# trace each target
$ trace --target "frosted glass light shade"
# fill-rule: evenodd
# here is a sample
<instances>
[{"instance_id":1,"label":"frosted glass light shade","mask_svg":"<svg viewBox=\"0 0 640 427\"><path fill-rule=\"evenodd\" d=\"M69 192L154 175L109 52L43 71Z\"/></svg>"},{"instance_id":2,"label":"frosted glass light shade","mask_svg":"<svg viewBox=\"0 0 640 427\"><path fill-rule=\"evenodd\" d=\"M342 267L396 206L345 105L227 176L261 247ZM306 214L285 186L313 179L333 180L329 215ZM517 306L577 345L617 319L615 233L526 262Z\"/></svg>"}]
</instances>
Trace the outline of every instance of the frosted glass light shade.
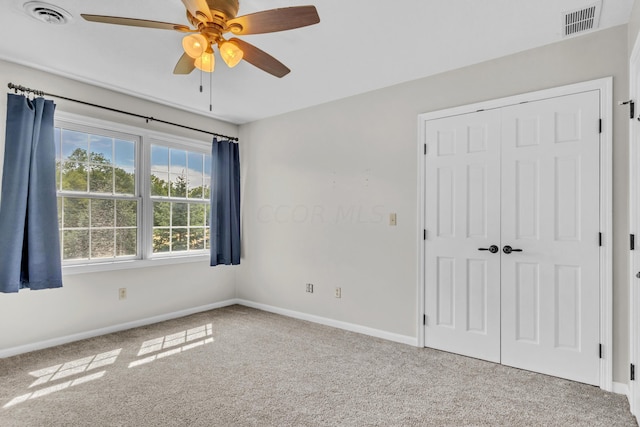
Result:
<instances>
[{"instance_id":1,"label":"frosted glass light shade","mask_svg":"<svg viewBox=\"0 0 640 427\"><path fill-rule=\"evenodd\" d=\"M183 48L185 52L192 58L196 59L203 55L206 51L208 47L208 41L203 35L199 34L191 34L184 37L182 41Z\"/></svg>"},{"instance_id":2,"label":"frosted glass light shade","mask_svg":"<svg viewBox=\"0 0 640 427\"><path fill-rule=\"evenodd\" d=\"M195 59L195 66L199 69L206 72L213 72L215 65L215 59L212 51L206 52L199 57Z\"/></svg>"},{"instance_id":3,"label":"frosted glass light shade","mask_svg":"<svg viewBox=\"0 0 640 427\"><path fill-rule=\"evenodd\" d=\"M239 47L234 44L230 42L224 41L219 47L221 56L225 63L231 68L235 67L243 58L243 51Z\"/></svg>"}]
</instances>

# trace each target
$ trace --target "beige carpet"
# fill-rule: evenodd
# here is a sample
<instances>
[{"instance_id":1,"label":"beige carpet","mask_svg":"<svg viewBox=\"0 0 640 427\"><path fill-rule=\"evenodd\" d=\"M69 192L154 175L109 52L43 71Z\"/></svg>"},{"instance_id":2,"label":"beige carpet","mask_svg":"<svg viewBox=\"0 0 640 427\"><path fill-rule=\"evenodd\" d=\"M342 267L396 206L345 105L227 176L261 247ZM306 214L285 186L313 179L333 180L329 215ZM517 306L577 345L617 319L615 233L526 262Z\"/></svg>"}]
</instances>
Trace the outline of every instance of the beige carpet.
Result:
<instances>
[{"instance_id":1,"label":"beige carpet","mask_svg":"<svg viewBox=\"0 0 640 427\"><path fill-rule=\"evenodd\" d=\"M238 306L234 306L6 359L0 359L0 426L373 426L478 425L629 426L636 425L624 396L603 392L598 388L438 351L416 348Z\"/></svg>"}]
</instances>

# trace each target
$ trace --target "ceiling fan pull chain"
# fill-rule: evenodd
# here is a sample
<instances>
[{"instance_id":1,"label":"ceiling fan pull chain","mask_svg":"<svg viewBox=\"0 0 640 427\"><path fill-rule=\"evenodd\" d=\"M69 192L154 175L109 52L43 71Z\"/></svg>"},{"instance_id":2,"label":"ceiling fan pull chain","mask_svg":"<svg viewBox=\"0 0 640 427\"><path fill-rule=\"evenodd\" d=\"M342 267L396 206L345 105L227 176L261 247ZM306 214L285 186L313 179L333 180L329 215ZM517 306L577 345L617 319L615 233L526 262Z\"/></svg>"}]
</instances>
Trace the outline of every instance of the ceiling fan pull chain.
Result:
<instances>
[{"instance_id":1,"label":"ceiling fan pull chain","mask_svg":"<svg viewBox=\"0 0 640 427\"><path fill-rule=\"evenodd\" d=\"M210 103L209 108L211 113L212 111L212 96L213 88L212 90L213 82L213 73L210 73Z\"/></svg>"}]
</instances>

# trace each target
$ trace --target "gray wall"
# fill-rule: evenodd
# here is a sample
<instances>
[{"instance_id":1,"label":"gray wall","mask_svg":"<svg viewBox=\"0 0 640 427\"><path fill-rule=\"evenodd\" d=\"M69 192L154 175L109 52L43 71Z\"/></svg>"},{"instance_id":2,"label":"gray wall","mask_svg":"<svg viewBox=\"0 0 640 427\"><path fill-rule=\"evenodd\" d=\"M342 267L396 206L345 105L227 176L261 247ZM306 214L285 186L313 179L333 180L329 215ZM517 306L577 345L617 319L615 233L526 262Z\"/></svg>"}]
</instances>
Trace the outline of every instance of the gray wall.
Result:
<instances>
[{"instance_id":1,"label":"gray wall","mask_svg":"<svg viewBox=\"0 0 640 427\"><path fill-rule=\"evenodd\" d=\"M421 113L609 76L614 77L614 101L628 97L627 26L621 26L450 72L241 126L241 140L244 184L243 209L244 260L237 277L238 297L262 303L360 325L410 337L416 337L417 225L417 116ZM628 203L628 121L625 108L614 107L613 141L614 167L614 381L626 383L628 362L628 271L627 267ZM390 228L387 216L397 212L398 226ZM305 283L315 283L315 294L305 293ZM333 298L333 288L342 286L342 299Z\"/></svg>"},{"instance_id":2,"label":"gray wall","mask_svg":"<svg viewBox=\"0 0 640 427\"><path fill-rule=\"evenodd\" d=\"M194 263L68 276L63 276L64 288L55 290L31 292L27 290L14 294L0 294L0 350L39 342L210 304L235 297L235 270L227 268L211 269L206 261ZM95 103L230 135L237 135L237 126L188 113L17 65L0 61L0 87L5 88L9 82ZM205 141L210 139L206 135L155 123L147 125L143 120L63 101L57 101L57 110L88 116ZM0 175L4 150L6 103L3 99L0 105ZM117 299L119 287L128 287L128 298L122 302Z\"/></svg>"}]
</instances>

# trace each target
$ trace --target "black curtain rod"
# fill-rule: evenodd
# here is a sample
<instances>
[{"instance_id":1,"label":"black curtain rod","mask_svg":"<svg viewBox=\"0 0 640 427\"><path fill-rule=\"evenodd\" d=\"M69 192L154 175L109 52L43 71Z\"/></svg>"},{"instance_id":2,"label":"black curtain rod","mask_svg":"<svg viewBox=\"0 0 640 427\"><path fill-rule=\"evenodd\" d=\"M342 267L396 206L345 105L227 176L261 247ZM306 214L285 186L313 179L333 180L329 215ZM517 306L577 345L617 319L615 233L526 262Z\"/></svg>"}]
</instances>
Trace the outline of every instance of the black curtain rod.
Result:
<instances>
[{"instance_id":1,"label":"black curtain rod","mask_svg":"<svg viewBox=\"0 0 640 427\"><path fill-rule=\"evenodd\" d=\"M37 96L49 96L77 103L102 109L127 115L145 119L147 123L153 121L203 133L224 138L233 141L239 141L239 138L220 134L191 127L155 118L108 107L83 101L45 92L40 90L33 89L19 85L18 85L9 82L8 87L16 92L31 93Z\"/></svg>"}]
</instances>

